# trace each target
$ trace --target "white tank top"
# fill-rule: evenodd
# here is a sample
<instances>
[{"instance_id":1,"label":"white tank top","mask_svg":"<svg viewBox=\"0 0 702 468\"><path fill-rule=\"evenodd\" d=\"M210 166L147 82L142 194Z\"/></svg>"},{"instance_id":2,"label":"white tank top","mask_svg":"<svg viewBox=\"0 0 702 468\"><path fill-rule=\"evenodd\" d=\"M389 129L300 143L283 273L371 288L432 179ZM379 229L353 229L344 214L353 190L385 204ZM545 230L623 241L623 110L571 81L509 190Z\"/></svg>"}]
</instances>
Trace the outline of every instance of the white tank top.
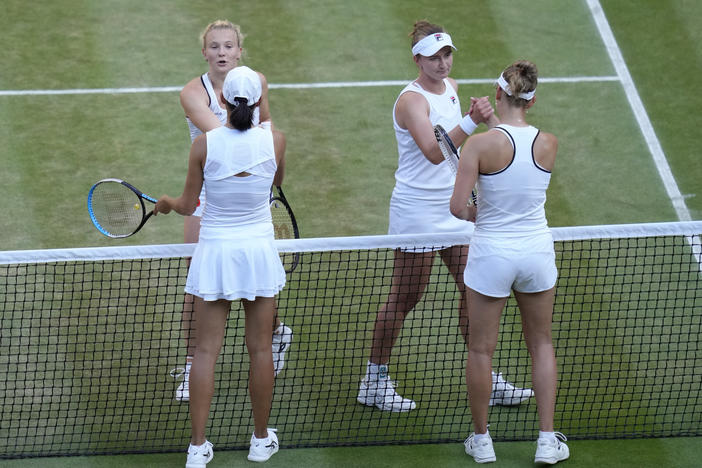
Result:
<instances>
[{"instance_id":1,"label":"white tank top","mask_svg":"<svg viewBox=\"0 0 702 468\"><path fill-rule=\"evenodd\" d=\"M400 127L395 118L396 100L393 110L393 121L399 154L398 167L395 173L396 184L395 193L411 195L417 191L453 189L455 178L447 163L443 162L437 165L432 164L424 155L412 137L409 131ZM427 101L430 107L429 119L433 125L440 124L448 131L454 128L460 122L461 116L460 103L456 92L448 79L444 79L445 89L444 93L439 95L428 92L415 82L408 84L401 92L398 98L407 92L415 92L421 94Z\"/></svg>"},{"instance_id":2,"label":"white tank top","mask_svg":"<svg viewBox=\"0 0 702 468\"><path fill-rule=\"evenodd\" d=\"M225 127L219 127L207 133L207 155L204 170L204 183L207 193L207 201L201 220L201 237L212 237L216 232L249 229L254 236L259 232L267 232L272 229L269 202L270 189L277 167L274 154L272 133L270 129L254 127L246 131L241 131ZM235 177L242 172L249 172L249 176Z\"/></svg>"},{"instance_id":3,"label":"white tank top","mask_svg":"<svg viewBox=\"0 0 702 468\"><path fill-rule=\"evenodd\" d=\"M500 131L509 139L514 149L512 161L505 169L494 173L486 174L480 173L478 179L478 206L474 234L479 235L485 233L512 235L535 234L549 232L545 212L546 191L550 182L551 172L539 166L533 158L533 144L540 131L534 127L517 127L501 124L490 131Z\"/></svg>"},{"instance_id":4,"label":"white tank top","mask_svg":"<svg viewBox=\"0 0 702 468\"><path fill-rule=\"evenodd\" d=\"M209 108L220 121L222 125L225 125L227 117L227 111L220 106L218 97L215 94L213 86L207 73L206 73L201 76L201 82L207 93L209 100ZM186 120L190 131L191 143L198 136L203 133L190 119L186 114ZM259 125L260 119L260 115L259 106L254 109L253 124L255 126Z\"/></svg>"}]
</instances>

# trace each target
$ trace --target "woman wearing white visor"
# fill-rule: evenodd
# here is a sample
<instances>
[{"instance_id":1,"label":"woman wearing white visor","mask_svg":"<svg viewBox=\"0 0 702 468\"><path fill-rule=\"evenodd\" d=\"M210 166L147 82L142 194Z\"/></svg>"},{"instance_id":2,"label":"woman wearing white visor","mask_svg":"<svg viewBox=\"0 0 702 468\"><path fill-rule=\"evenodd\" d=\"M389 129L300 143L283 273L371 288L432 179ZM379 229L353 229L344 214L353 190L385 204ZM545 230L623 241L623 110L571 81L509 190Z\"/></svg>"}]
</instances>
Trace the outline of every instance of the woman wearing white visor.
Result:
<instances>
[{"instance_id":1,"label":"woman wearing white visor","mask_svg":"<svg viewBox=\"0 0 702 468\"><path fill-rule=\"evenodd\" d=\"M442 156L434 135L433 126L439 124L445 128L456 145L461 145L480 123L484 122L491 126L497 124L490 101L485 97L478 99L472 98L468 114L462 117L456 81L448 76L452 68L454 47L450 36L440 26L419 20L411 33L413 58L420 75L402 90L392 111L399 156L398 168L395 174L396 182L390 203L389 234L408 234L470 231L468 224L453 217L449 207L455 177ZM468 332L467 327L468 317L463 276L469 246L456 246L435 250L428 246L420 251L397 249L394 254L394 269L390 294L378 313L375 323L371 350L365 376L361 383L357 399L360 403L386 411L405 412L416 408L416 402L398 394L388 372L388 365L393 346L409 313L420 300L429 281L434 260L437 253L448 268L461 294L459 314L462 334L467 343ZM534 395L530 389L516 388L497 374L493 374L493 390L490 405L516 405Z\"/></svg>"}]
</instances>

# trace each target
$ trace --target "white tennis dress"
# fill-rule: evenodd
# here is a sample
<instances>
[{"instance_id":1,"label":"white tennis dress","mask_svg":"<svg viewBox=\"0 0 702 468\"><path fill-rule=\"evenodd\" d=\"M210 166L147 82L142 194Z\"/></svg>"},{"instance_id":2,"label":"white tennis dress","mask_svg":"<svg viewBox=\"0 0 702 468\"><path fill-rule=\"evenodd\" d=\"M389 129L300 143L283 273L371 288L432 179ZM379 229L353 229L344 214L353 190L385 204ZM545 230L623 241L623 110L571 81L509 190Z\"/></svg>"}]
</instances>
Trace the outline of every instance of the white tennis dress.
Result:
<instances>
[{"instance_id":1,"label":"white tennis dress","mask_svg":"<svg viewBox=\"0 0 702 468\"><path fill-rule=\"evenodd\" d=\"M212 84L207 73L200 76L201 82L207 93L209 100L209 108L224 126L227 118L227 110L220 106ZM199 197L199 203L195 211L191 216L196 216L201 217L203 209L205 205L206 199L204 184ZM190 119L186 114L186 121L190 130L191 143L197 137L203 133ZM260 111L258 107L254 108L253 124L255 126L259 125L260 115Z\"/></svg>"},{"instance_id":2,"label":"white tennis dress","mask_svg":"<svg viewBox=\"0 0 702 468\"><path fill-rule=\"evenodd\" d=\"M275 159L271 129L254 127L244 132L226 127L220 127L207 132L207 156L204 169L204 183L208 197L202 216L198 243L192 258L186 283L185 291L207 301L245 299L252 300L256 297L273 297L285 286L285 272L274 243L274 234L269 205L270 188L277 168ZM245 171L251 175L241 177L234 176Z\"/></svg>"},{"instance_id":3,"label":"white tennis dress","mask_svg":"<svg viewBox=\"0 0 702 468\"><path fill-rule=\"evenodd\" d=\"M388 234L436 233L451 232L472 232L472 224L456 218L450 213L450 201L455 181L455 177L445 161L437 165L430 162L422 152L408 130L400 127L395 118L396 100L393 110L393 121L399 154L398 167L395 173L396 182L390 202ZM454 128L461 120L460 102L456 92L449 80L445 79L445 92L439 95L428 92L415 82L410 83L401 91L400 96L407 92L415 92L424 96L430 107L429 119L433 125L440 124L448 131Z\"/></svg>"},{"instance_id":4,"label":"white tennis dress","mask_svg":"<svg viewBox=\"0 0 702 468\"><path fill-rule=\"evenodd\" d=\"M502 124L490 131L500 131L509 139L514 149L513 159L507 167L500 171L488 174L480 173L478 179L478 202L475 229L471 239L467 265L464 271L464 283L472 289L490 297L508 297L513 289L527 294L548 290L555 285L557 278L553 240L545 214L546 191L549 185L551 173L537 164L533 156L533 144L540 130L532 126L518 127Z\"/></svg>"}]
</instances>

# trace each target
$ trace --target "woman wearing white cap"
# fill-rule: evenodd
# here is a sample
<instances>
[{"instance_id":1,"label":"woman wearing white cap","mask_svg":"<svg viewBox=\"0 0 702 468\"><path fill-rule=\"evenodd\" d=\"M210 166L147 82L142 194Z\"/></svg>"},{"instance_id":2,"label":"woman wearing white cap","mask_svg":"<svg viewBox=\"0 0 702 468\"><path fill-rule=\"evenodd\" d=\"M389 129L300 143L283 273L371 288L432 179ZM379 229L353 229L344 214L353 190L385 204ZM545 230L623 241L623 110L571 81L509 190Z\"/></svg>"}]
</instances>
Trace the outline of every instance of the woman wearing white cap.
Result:
<instances>
[{"instance_id":1,"label":"woman wearing white cap","mask_svg":"<svg viewBox=\"0 0 702 468\"><path fill-rule=\"evenodd\" d=\"M278 451L278 441L275 433L267 428L272 401L274 375L271 328L275 313L275 297L285 285L285 272L274 244L274 234L269 205L269 191L278 169L271 130L254 125L254 113L261 100L261 82L257 73L247 67L241 66L229 71L221 89L227 112L227 123L195 138L191 149L187 177L182 195L176 199L165 195L158 200L153 213L167 213L173 210L184 216L194 213L202 186L207 188L208 200L202 216L199 240L190 265L185 291L204 300L195 312L198 330L195 354L190 374L190 409L192 432L186 468L203 468L212 458L212 444L206 440L205 431L214 389L214 370L221 348L231 301L241 299L245 314L245 337L250 359L249 391L252 404L254 427L248 459L254 461L265 461Z\"/></svg>"},{"instance_id":2,"label":"woman wearing white cap","mask_svg":"<svg viewBox=\"0 0 702 468\"><path fill-rule=\"evenodd\" d=\"M569 457L569 450L561 433L554 432L557 368L551 333L554 298L557 273L553 241L545 215L546 192L556 157L558 142L554 135L540 131L526 122L526 112L534 104L538 73L535 65L527 61L518 61L506 68L497 81L496 94L496 109L502 123L491 130L471 138L462 149L455 187L451 201L451 211L458 218L467 220L476 216L467 205L471 191L477 181L479 195L475 227L464 277L467 290L470 323L469 350L467 364L468 388L474 431L465 442L466 452L480 463L496 461L495 454L487 426L490 391L490 373L492 357L497 344L501 314L508 298L513 290L521 313L524 336L532 361L532 376L539 419L539 434L535 458L536 463L554 464Z\"/></svg>"},{"instance_id":3,"label":"woman wearing white cap","mask_svg":"<svg viewBox=\"0 0 702 468\"><path fill-rule=\"evenodd\" d=\"M209 66L208 72L196 77L186 84L180 94L180 101L184 110L192 141L201 134L225 124L227 117L226 106L222 99L222 86L228 72L238 66L243 54L243 35L239 26L225 20L216 20L207 26L201 36L202 53ZM189 375L194 349L194 326L191 316L192 308L199 306L200 301L186 294L183 310L183 329L186 346L186 362L181 375L183 379L176 390L174 398L178 401L188 402L189 397ZM276 314L273 339L274 366L277 374L283 369L285 353L292 342L292 330L281 323ZM198 205L192 215L186 216L184 226L184 242L189 243L197 243L201 218L206 201L206 192L204 186L199 197ZM255 108L253 120L254 124L272 127L267 93L268 87L265 76L257 71L261 83L262 93L260 105ZM273 128L274 149L279 158L279 169L273 184L281 185L284 170L285 135Z\"/></svg>"},{"instance_id":4,"label":"woman wearing white cap","mask_svg":"<svg viewBox=\"0 0 702 468\"><path fill-rule=\"evenodd\" d=\"M479 99L472 98L469 113L462 118L456 80L448 77L452 67L454 47L450 35L440 26L419 20L411 33L413 58L419 70L419 76L402 90L394 106L393 117L399 155L398 169L395 174L396 182L390 203L389 234L405 234L470 231L469 226L451 215L449 204L455 178L439 149L432 127L438 123L445 128L456 145L461 145L481 122L496 124L492 107L486 96ZM360 403L386 411L403 412L413 410L416 406L415 402L398 394L388 372L388 365L392 349L407 315L420 300L429 280L435 257L437 253L452 275L461 294L459 315L463 335L467 341L467 314L463 278L468 246L453 246L436 251L430 248L420 251L395 250L394 269L390 294L378 313L375 323L371 350L365 376L361 383L357 399ZM533 393L530 389L517 388L502 378L501 374L493 374L492 405L516 405L531 397Z\"/></svg>"}]
</instances>

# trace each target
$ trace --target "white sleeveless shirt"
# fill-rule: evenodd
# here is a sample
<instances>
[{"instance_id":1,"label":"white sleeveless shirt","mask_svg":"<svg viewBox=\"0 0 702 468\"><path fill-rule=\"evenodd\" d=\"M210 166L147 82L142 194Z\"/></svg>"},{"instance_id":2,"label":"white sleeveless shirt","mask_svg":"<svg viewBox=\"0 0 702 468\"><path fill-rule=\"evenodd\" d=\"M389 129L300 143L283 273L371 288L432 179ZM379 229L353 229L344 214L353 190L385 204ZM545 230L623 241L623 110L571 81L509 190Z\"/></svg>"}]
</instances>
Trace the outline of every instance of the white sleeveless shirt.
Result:
<instances>
[{"instance_id":1,"label":"white sleeveless shirt","mask_svg":"<svg viewBox=\"0 0 702 468\"><path fill-rule=\"evenodd\" d=\"M219 105L219 100L215 93L212 83L207 72L200 77L202 85L205 89L209 99L209 103L208 107L219 120L222 126L226 125L227 115L227 110L223 108ZM192 142L203 133L191 120L186 114L186 121L188 125ZM192 216L201 216L206 200L206 192L204 184L199 197L198 207ZM259 107L254 108L253 123L254 127L260 124L260 112Z\"/></svg>"},{"instance_id":2,"label":"white sleeveless shirt","mask_svg":"<svg viewBox=\"0 0 702 468\"><path fill-rule=\"evenodd\" d=\"M478 202L475 226L475 237L486 233L509 236L514 235L531 235L549 232L545 211L546 191L550 183L551 172L539 166L533 158L533 144L540 131L533 126L519 127L501 124L490 131L501 131L510 141L514 149L513 158L507 167L498 172L487 174L480 173L478 179Z\"/></svg>"},{"instance_id":3,"label":"white sleeveless shirt","mask_svg":"<svg viewBox=\"0 0 702 468\"><path fill-rule=\"evenodd\" d=\"M268 236L273 237L269 200L270 188L277 168L273 146L272 131L258 127L253 127L245 132L227 127L219 127L207 132L207 156L204 169L204 186L207 192L207 202L202 216L200 234L200 239L225 238L236 238L242 233L249 237ZM251 175L240 177L234 176L246 171Z\"/></svg>"},{"instance_id":4,"label":"white sleeveless shirt","mask_svg":"<svg viewBox=\"0 0 702 468\"><path fill-rule=\"evenodd\" d=\"M399 156L398 167L395 173L396 185L395 189L399 195L406 193L411 196L418 195L423 191L446 190L453 189L455 178L447 163L443 162L437 165L431 163L425 156L412 137L409 131L400 127L395 119L396 101L393 110L393 121ZM407 92L415 92L421 94L428 102L430 109L429 119L433 125L440 124L448 131L458 125L461 119L461 110L458 95L448 79L444 79L445 91L440 95L431 93L425 90L416 82L409 83L401 92L398 98Z\"/></svg>"}]
</instances>

